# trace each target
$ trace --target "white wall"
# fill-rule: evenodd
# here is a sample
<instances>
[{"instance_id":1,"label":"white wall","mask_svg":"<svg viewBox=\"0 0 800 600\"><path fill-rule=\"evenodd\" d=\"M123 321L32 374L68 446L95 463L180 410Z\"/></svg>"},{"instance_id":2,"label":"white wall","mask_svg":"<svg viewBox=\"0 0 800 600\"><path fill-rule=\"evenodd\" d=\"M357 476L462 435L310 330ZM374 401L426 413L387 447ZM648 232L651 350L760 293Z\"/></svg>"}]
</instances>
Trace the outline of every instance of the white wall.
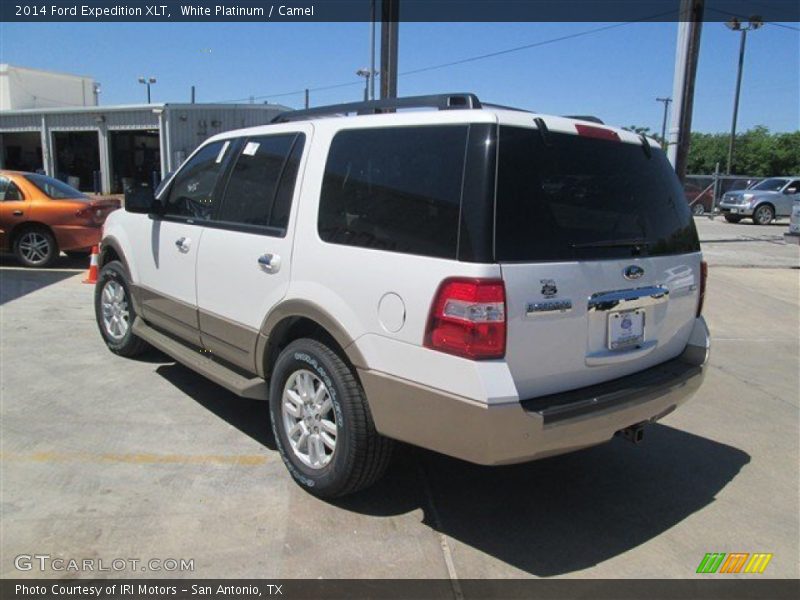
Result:
<instances>
[{"instance_id":1,"label":"white wall","mask_svg":"<svg viewBox=\"0 0 800 600\"><path fill-rule=\"evenodd\" d=\"M94 79L87 77L43 71L4 64L0 64L0 110L11 110L56 107L85 106L95 106Z\"/></svg>"}]
</instances>

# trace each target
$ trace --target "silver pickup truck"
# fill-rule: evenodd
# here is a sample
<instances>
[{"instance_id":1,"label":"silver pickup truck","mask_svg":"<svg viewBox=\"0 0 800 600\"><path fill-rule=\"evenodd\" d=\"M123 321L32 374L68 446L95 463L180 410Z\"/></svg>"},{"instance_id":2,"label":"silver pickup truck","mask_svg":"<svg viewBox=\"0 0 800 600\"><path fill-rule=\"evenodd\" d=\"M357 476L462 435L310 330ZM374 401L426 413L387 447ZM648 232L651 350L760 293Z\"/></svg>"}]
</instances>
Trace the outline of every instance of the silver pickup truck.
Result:
<instances>
[{"instance_id":1,"label":"silver pickup truck","mask_svg":"<svg viewBox=\"0 0 800 600\"><path fill-rule=\"evenodd\" d=\"M728 192L723 195L719 205L720 211L728 222L737 223L744 218L751 218L755 224L767 225L776 218L789 217L792 212L792 207L795 202L800 201L800 177L768 178L749 189Z\"/></svg>"}]
</instances>

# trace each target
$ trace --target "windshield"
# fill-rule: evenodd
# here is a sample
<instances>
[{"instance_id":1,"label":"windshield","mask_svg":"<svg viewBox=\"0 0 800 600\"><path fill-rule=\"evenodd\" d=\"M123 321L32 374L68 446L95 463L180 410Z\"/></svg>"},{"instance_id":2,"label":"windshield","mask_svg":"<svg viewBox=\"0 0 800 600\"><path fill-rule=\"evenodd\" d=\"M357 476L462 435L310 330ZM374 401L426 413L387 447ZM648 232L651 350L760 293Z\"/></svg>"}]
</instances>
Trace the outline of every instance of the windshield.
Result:
<instances>
[{"instance_id":1,"label":"windshield","mask_svg":"<svg viewBox=\"0 0 800 600\"><path fill-rule=\"evenodd\" d=\"M767 179L755 185L751 189L755 190L764 191L780 191L786 184L788 180L787 179L771 178L772 179Z\"/></svg>"},{"instance_id":2,"label":"windshield","mask_svg":"<svg viewBox=\"0 0 800 600\"><path fill-rule=\"evenodd\" d=\"M563 261L687 253L699 251L699 242L684 192L664 153L660 149L651 148L649 157L640 145L552 132L543 137L538 130L514 127L500 127L496 215L496 258L501 261Z\"/></svg>"},{"instance_id":3,"label":"windshield","mask_svg":"<svg viewBox=\"0 0 800 600\"><path fill-rule=\"evenodd\" d=\"M90 200L87 196L81 192L61 181L48 176L37 174L26 174L25 178L51 199L63 199Z\"/></svg>"}]
</instances>

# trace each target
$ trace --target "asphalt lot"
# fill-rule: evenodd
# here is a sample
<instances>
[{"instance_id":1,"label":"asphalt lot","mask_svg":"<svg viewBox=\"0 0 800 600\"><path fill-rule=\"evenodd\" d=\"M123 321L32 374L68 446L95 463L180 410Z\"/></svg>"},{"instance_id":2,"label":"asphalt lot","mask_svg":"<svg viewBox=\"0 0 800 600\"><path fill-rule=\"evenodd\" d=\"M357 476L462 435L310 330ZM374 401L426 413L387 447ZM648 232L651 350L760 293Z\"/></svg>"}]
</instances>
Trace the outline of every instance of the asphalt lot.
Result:
<instances>
[{"instance_id":1,"label":"asphalt lot","mask_svg":"<svg viewBox=\"0 0 800 600\"><path fill-rule=\"evenodd\" d=\"M385 480L365 493L330 504L316 499L292 483L275 450L265 403L240 399L155 352L139 360L120 359L106 350L95 327L91 286L81 284L83 266L65 260L48 272L19 269L9 256L0 260L0 575L4 577L76 577L75 573L15 570L13 558L23 553L65 558L194 559L193 573L147 573L128 570L98 575L225 577L528 577L653 578L692 577L705 552L769 552L775 554L763 577L800 577L800 406L799 355L800 255L781 240L787 223L763 227L696 219L711 268L705 314L714 337L711 364L705 385L692 402L648 430L641 447L619 440L577 453L513 467L482 468L414 448L401 448Z\"/></svg>"}]
</instances>

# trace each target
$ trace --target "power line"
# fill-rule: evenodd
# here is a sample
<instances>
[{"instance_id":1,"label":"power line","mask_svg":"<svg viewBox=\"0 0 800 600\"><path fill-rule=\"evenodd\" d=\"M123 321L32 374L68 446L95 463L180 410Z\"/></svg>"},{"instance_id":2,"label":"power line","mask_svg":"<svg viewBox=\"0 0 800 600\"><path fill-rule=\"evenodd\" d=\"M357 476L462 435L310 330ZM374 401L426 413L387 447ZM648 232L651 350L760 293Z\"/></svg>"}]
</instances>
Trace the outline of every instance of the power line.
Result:
<instances>
[{"instance_id":1,"label":"power line","mask_svg":"<svg viewBox=\"0 0 800 600\"><path fill-rule=\"evenodd\" d=\"M657 14L635 21L629 21L598 27L583 31L506 49L483 54L445 63L423 67L399 73L399 76L405 76L473 62L556 43L594 34L613 29L622 27L636 23L645 22L675 13L675 10ZM267 94L233 100L220 101L220 103L228 103L260 99L286 97L305 93L305 89L277 94ZM309 92L314 92L359 85L362 81L355 81L330 85L308 88Z\"/></svg>"},{"instance_id":2,"label":"power line","mask_svg":"<svg viewBox=\"0 0 800 600\"><path fill-rule=\"evenodd\" d=\"M729 16L734 17L747 21L751 17L746 17L740 14L712 7L708 7L708 10ZM794 26L779 22L774 22L764 21L764 24L800 32L800 28Z\"/></svg>"}]
</instances>

